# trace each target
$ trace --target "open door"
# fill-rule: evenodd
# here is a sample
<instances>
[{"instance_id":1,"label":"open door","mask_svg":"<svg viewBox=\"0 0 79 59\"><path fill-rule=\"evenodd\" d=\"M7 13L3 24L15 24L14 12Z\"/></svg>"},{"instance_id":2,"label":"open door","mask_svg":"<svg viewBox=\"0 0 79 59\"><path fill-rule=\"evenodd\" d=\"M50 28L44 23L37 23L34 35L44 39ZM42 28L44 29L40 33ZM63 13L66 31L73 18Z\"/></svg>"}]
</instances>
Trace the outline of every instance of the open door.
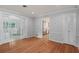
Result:
<instances>
[{"instance_id":1,"label":"open door","mask_svg":"<svg viewBox=\"0 0 79 59\"><path fill-rule=\"evenodd\" d=\"M48 39L49 29L49 19L51 19L47 16L43 18L42 25L42 32L43 38Z\"/></svg>"}]
</instances>

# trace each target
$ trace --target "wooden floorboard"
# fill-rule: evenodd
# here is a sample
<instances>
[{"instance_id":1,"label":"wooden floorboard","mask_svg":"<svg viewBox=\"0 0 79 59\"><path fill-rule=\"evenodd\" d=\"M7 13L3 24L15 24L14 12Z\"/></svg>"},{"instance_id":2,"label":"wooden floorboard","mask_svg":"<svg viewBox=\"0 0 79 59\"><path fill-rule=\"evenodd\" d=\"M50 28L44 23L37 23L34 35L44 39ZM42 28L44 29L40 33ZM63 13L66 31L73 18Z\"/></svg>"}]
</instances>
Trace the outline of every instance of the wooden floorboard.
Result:
<instances>
[{"instance_id":1,"label":"wooden floorboard","mask_svg":"<svg viewBox=\"0 0 79 59\"><path fill-rule=\"evenodd\" d=\"M37 38L31 37L33 38L24 39L15 41L15 42L8 43L1 45L0 46L0 53L78 53L79 52L77 47L71 45L58 43L56 42L51 41L46 38L39 39Z\"/></svg>"}]
</instances>

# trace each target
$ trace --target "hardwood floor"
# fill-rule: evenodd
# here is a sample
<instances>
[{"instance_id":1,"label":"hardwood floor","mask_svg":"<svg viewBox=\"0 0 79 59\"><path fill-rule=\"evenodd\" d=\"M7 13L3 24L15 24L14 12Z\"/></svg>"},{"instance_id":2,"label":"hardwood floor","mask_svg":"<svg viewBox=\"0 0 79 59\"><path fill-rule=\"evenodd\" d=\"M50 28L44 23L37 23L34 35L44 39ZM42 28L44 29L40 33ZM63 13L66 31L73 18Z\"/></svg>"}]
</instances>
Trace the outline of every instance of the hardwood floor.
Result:
<instances>
[{"instance_id":1,"label":"hardwood floor","mask_svg":"<svg viewBox=\"0 0 79 59\"><path fill-rule=\"evenodd\" d=\"M36 38L32 37L34 38L22 39L24 40L18 40L14 42L8 43L1 45L0 46L0 52L3 53L78 53L79 52L77 47L71 45L65 44L63 44L55 42L48 40L45 38L40 39Z\"/></svg>"}]
</instances>

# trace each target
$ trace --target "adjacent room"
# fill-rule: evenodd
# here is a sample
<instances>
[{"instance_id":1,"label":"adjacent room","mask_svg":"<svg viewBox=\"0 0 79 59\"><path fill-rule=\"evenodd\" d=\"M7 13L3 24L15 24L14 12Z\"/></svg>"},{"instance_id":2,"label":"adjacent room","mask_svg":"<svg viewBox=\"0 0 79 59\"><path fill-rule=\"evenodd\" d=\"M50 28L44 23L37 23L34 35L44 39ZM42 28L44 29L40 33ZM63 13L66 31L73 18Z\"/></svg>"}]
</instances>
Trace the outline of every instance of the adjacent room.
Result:
<instances>
[{"instance_id":1,"label":"adjacent room","mask_svg":"<svg viewBox=\"0 0 79 59\"><path fill-rule=\"evenodd\" d=\"M79 6L77 5L0 5L0 53L78 53L79 51Z\"/></svg>"}]
</instances>

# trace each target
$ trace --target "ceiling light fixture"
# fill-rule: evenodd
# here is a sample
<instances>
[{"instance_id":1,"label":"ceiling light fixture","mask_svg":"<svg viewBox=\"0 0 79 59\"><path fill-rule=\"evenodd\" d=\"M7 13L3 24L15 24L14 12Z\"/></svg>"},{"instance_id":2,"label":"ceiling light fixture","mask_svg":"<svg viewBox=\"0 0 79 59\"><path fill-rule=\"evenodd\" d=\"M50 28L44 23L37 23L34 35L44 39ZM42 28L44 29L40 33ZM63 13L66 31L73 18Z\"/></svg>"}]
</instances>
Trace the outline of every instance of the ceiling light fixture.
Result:
<instances>
[{"instance_id":1,"label":"ceiling light fixture","mask_svg":"<svg viewBox=\"0 0 79 59\"><path fill-rule=\"evenodd\" d=\"M27 7L27 5L23 5L22 7Z\"/></svg>"},{"instance_id":2,"label":"ceiling light fixture","mask_svg":"<svg viewBox=\"0 0 79 59\"><path fill-rule=\"evenodd\" d=\"M34 12L31 13L34 14Z\"/></svg>"}]
</instances>

